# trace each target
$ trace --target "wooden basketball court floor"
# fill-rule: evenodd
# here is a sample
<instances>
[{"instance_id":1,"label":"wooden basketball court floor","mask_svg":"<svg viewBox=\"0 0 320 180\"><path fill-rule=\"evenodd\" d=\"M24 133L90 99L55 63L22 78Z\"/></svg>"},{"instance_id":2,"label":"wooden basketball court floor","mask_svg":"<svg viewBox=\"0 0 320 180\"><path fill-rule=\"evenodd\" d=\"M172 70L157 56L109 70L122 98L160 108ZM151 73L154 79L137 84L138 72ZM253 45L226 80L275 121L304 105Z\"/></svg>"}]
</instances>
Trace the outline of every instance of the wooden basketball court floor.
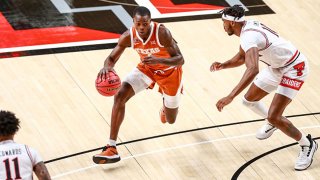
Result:
<instances>
[{"instance_id":1,"label":"wooden basketball court floor","mask_svg":"<svg viewBox=\"0 0 320 180\"><path fill-rule=\"evenodd\" d=\"M1 59L0 84L1 89L0 102L1 109L11 110L22 120L22 127L15 140L29 145L37 149L46 161L76 153L81 154L47 163L47 166L53 179L200 179L230 179L234 176L243 179L320 179L320 153L315 154L312 166L306 171L298 172L294 170L294 163L300 149L298 145L290 145L295 142L277 130L269 139L261 141L255 138L255 132L263 123L262 119L240 104L243 93L221 112L216 111L215 104L219 99L227 95L239 81L245 68L232 69L211 73L209 67L213 61L225 61L237 52L240 40L234 36L229 37L223 30L221 19L169 23L165 24L178 42L185 59L184 72L184 91L177 121L174 125L161 124L158 114L162 104L160 95L156 89L144 91L130 100L127 106L125 119L120 130L118 142L124 144L117 147L122 159L119 163L107 165L95 165L92 161L92 156L101 150L84 153L80 152L101 147L108 143L110 120L113 98L104 97L98 94L94 85L95 78L110 50L101 50ZM320 36L318 31L320 27L320 2L315 0L300 1L296 0L264 0L277 14L251 16L246 18L260 20L291 41L307 56L310 62L311 72L301 91L284 113L294 124L306 134L311 133L314 138L320 137L320 88L319 81L320 73L319 48ZM127 49L116 66L116 70L122 79L139 61L137 54L131 49ZM273 94L262 101L268 106ZM154 138L133 142L129 141L149 137ZM251 120L257 121L245 122Z\"/></svg>"}]
</instances>

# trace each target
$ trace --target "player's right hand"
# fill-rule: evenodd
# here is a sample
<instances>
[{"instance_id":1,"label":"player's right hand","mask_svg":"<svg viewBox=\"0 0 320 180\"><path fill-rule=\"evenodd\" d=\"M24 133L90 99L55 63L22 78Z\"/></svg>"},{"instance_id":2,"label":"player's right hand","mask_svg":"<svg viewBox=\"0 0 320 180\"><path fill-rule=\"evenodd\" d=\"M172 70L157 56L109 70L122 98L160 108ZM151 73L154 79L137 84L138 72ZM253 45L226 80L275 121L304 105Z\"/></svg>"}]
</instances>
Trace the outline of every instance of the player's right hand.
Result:
<instances>
[{"instance_id":1,"label":"player's right hand","mask_svg":"<svg viewBox=\"0 0 320 180\"><path fill-rule=\"evenodd\" d=\"M99 78L100 78L101 81L107 79L109 79L109 74L107 72L111 71L115 73L116 74L115 70L113 68L109 68L103 67L99 72L97 76Z\"/></svg>"},{"instance_id":2,"label":"player's right hand","mask_svg":"<svg viewBox=\"0 0 320 180\"><path fill-rule=\"evenodd\" d=\"M216 71L223 69L222 65L223 64L219 62L215 62L211 64L213 65L210 66L210 70L211 72Z\"/></svg>"}]
</instances>

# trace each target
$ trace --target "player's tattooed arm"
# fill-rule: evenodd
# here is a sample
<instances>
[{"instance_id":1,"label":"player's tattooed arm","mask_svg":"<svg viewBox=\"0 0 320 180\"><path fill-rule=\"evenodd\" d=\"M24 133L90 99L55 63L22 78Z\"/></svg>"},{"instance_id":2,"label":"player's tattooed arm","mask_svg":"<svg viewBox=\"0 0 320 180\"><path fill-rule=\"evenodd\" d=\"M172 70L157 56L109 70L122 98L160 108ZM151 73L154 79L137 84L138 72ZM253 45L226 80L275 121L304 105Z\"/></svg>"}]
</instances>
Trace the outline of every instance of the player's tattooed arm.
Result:
<instances>
[{"instance_id":1,"label":"player's tattooed arm","mask_svg":"<svg viewBox=\"0 0 320 180\"><path fill-rule=\"evenodd\" d=\"M36 164L33 168L34 171L39 180L51 180L51 178L49 173L44 163L45 162L40 162Z\"/></svg>"}]
</instances>

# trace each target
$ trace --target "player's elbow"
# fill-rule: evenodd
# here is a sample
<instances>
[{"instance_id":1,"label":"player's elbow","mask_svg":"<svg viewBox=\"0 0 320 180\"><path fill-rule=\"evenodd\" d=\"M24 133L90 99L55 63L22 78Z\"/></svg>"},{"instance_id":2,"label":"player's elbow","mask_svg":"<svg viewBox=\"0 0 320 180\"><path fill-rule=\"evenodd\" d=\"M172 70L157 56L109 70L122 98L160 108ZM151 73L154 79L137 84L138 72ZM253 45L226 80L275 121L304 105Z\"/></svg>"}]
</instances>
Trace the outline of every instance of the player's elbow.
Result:
<instances>
[{"instance_id":1,"label":"player's elbow","mask_svg":"<svg viewBox=\"0 0 320 180\"><path fill-rule=\"evenodd\" d=\"M41 180L51 180L51 177L47 174L42 174L38 176L38 179Z\"/></svg>"},{"instance_id":2,"label":"player's elbow","mask_svg":"<svg viewBox=\"0 0 320 180\"><path fill-rule=\"evenodd\" d=\"M39 162L39 163L35 165L33 170L34 170L35 173L39 180L51 180L50 174L49 173L44 163L45 162Z\"/></svg>"},{"instance_id":3,"label":"player's elbow","mask_svg":"<svg viewBox=\"0 0 320 180\"><path fill-rule=\"evenodd\" d=\"M255 67L251 67L249 68L250 74L252 74L254 76L256 76L259 72L259 68L254 66Z\"/></svg>"},{"instance_id":4,"label":"player's elbow","mask_svg":"<svg viewBox=\"0 0 320 180\"><path fill-rule=\"evenodd\" d=\"M41 180L51 180L51 178L47 170L41 170L37 172L35 172L38 179Z\"/></svg>"},{"instance_id":5,"label":"player's elbow","mask_svg":"<svg viewBox=\"0 0 320 180\"><path fill-rule=\"evenodd\" d=\"M180 56L179 65L183 65L185 61L184 60L183 56L181 54Z\"/></svg>"}]
</instances>

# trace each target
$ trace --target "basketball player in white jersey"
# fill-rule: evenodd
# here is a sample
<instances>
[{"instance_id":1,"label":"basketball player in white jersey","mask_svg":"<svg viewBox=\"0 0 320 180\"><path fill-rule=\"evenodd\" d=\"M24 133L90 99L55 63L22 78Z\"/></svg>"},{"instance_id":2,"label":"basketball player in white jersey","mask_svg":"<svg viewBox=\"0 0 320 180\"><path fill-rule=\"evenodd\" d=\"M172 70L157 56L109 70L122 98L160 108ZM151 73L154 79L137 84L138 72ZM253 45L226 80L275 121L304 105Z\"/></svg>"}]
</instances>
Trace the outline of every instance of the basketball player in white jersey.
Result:
<instances>
[{"instance_id":1,"label":"basketball player in white jersey","mask_svg":"<svg viewBox=\"0 0 320 180\"><path fill-rule=\"evenodd\" d=\"M33 149L23 144L19 144L13 141L14 136L19 128L20 121L16 118L14 114L8 111L0 111L0 180L12 180L16 179L29 180L33 180L33 171L34 171L39 180L49 180L51 179L48 171L46 167L39 154Z\"/></svg>"},{"instance_id":2,"label":"basketball player in white jersey","mask_svg":"<svg viewBox=\"0 0 320 180\"><path fill-rule=\"evenodd\" d=\"M223 69L232 68L245 64L247 68L241 80L229 95L219 100L216 105L219 112L227 105L253 81L249 89L243 98L243 104L266 119L266 124L256 132L256 137L261 140L270 137L275 130L279 129L288 136L296 140L302 148L295 164L295 170L305 170L311 165L314 153L317 149L317 143L311 138L311 134L306 136L293 125L283 114L285 109L295 96L303 84L309 72L308 62L305 56L294 47L291 43L280 37L277 33L258 21L245 21L244 16L245 11L240 5L235 5L229 8L225 8L222 12L222 17L224 28L229 36L235 35L240 37L240 48L238 53L231 59L223 63L215 62L211 65L210 70L215 71ZM274 90L277 90L268 111L268 109L259 101ZM260 60L269 66L259 72L258 62Z\"/></svg>"}]
</instances>

